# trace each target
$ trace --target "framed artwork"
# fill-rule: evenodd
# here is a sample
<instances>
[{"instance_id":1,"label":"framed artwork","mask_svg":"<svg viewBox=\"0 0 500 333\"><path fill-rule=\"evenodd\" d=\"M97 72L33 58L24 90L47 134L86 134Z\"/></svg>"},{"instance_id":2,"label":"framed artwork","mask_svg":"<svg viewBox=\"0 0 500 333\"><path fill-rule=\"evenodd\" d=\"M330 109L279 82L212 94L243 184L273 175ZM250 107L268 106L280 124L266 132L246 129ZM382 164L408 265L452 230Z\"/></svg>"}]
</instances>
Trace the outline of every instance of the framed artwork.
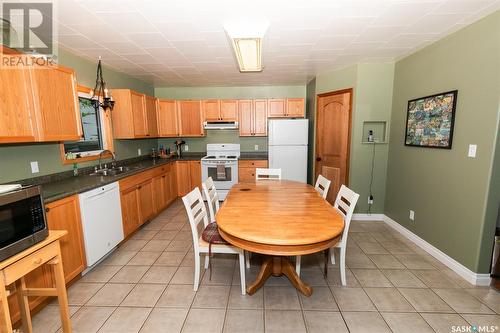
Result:
<instances>
[{"instance_id":1,"label":"framed artwork","mask_svg":"<svg viewBox=\"0 0 500 333\"><path fill-rule=\"evenodd\" d=\"M429 147L434 148L451 149L452 144L454 121L456 106L458 90L445 92L408 101L405 140L405 146Z\"/></svg>"}]
</instances>

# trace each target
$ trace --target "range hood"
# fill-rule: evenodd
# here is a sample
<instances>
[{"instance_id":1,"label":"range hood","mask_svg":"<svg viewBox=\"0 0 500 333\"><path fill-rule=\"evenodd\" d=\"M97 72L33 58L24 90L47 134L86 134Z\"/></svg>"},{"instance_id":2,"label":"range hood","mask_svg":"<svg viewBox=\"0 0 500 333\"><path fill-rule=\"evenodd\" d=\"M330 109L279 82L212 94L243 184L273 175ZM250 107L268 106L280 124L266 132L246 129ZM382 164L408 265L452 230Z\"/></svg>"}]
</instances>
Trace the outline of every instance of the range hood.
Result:
<instances>
[{"instance_id":1,"label":"range hood","mask_svg":"<svg viewBox=\"0 0 500 333\"><path fill-rule=\"evenodd\" d=\"M234 121L230 121L228 122L204 122L204 129L208 129L206 130L213 129L238 129L239 123Z\"/></svg>"}]
</instances>

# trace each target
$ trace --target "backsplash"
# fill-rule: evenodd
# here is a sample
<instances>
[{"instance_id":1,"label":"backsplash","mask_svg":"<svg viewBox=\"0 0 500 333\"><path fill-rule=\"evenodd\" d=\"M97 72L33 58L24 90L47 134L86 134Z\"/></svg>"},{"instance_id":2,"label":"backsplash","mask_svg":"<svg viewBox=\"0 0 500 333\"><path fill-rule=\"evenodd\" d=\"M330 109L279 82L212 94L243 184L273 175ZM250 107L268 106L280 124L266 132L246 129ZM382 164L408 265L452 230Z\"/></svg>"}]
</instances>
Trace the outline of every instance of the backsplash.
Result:
<instances>
[{"instance_id":1,"label":"backsplash","mask_svg":"<svg viewBox=\"0 0 500 333\"><path fill-rule=\"evenodd\" d=\"M241 145L240 150L243 152L255 152L255 145L258 145L258 152L267 152L268 148L267 137L239 137L239 131L237 130L206 130L206 137L192 138L179 138L185 141L189 148L189 152L206 152L206 144L213 143L238 143ZM173 150L174 146L174 142L178 138L160 138L158 141L158 145L163 145L165 149L169 147Z\"/></svg>"}]
</instances>

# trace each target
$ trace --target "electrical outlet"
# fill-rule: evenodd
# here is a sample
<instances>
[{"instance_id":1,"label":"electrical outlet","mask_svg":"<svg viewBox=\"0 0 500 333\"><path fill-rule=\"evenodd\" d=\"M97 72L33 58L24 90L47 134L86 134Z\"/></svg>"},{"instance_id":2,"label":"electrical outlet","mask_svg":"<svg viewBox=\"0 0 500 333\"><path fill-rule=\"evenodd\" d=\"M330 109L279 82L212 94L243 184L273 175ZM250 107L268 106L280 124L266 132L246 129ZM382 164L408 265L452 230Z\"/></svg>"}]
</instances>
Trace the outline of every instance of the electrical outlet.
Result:
<instances>
[{"instance_id":1,"label":"electrical outlet","mask_svg":"<svg viewBox=\"0 0 500 333\"><path fill-rule=\"evenodd\" d=\"M39 171L39 166L37 161L32 161L31 163L30 161L31 171L33 174L35 173L38 173Z\"/></svg>"},{"instance_id":2,"label":"electrical outlet","mask_svg":"<svg viewBox=\"0 0 500 333\"><path fill-rule=\"evenodd\" d=\"M186 144L184 147L184 151L189 151L189 146Z\"/></svg>"},{"instance_id":3,"label":"electrical outlet","mask_svg":"<svg viewBox=\"0 0 500 333\"><path fill-rule=\"evenodd\" d=\"M258 145L254 145L254 150L257 151L259 150L259 146Z\"/></svg>"},{"instance_id":4,"label":"electrical outlet","mask_svg":"<svg viewBox=\"0 0 500 333\"><path fill-rule=\"evenodd\" d=\"M476 156L477 149L477 145L475 144L470 144L469 146L468 153L468 157L475 158Z\"/></svg>"},{"instance_id":5,"label":"electrical outlet","mask_svg":"<svg viewBox=\"0 0 500 333\"><path fill-rule=\"evenodd\" d=\"M373 196L371 195L369 195L368 198L368 204L371 205L373 204L374 200Z\"/></svg>"},{"instance_id":6,"label":"electrical outlet","mask_svg":"<svg viewBox=\"0 0 500 333\"><path fill-rule=\"evenodd\" d=\"M142 154L142 152L140 148L138 148L137 152L138 156L141 156Z\"/></svg>"},{"instance_id":7,"label":"electrical outlet","mask_svg":"<svg viewBox=\"0 0 500 333\"><path fill-rule=\"evenodd\" d=\"M409 213L409 219L413 221L415 220L415 212L412 210L410 210Z\"/></svg>"}]
</instances>

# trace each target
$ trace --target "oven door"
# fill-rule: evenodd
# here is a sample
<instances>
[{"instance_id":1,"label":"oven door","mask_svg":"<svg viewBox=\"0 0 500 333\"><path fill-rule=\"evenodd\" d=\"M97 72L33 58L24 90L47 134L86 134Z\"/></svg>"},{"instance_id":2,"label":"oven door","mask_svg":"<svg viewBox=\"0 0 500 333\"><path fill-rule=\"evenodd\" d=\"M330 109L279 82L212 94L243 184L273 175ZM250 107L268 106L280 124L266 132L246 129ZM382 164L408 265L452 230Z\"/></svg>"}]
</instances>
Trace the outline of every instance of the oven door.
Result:
<instances>
[{"instance_id":1,"label":"oven door","mask_svg":"<svg viewBox=\"0 0 500 333\"><path fill-rule=\"evenodd\" d=\"M238 176L237 171L237 167L232 163L218 163L205 163L203 166L203 178L206 179L211 176L217 189L229 189L237 182Z\"/></svg>"},{"instance_id":2,"label":"oven door","mask_svg":"<svg viewBox=\"0 0 500 333\"><path fill-rule=\"evenodd\" d=\"M46 227L44 210L41 196L23 197L16 200L11 200L7 198L8 194L0 199L0 261L19 252L37 242L37 234L43 231L44 235L47 232Z\"/></svg>"}]
</instances>

